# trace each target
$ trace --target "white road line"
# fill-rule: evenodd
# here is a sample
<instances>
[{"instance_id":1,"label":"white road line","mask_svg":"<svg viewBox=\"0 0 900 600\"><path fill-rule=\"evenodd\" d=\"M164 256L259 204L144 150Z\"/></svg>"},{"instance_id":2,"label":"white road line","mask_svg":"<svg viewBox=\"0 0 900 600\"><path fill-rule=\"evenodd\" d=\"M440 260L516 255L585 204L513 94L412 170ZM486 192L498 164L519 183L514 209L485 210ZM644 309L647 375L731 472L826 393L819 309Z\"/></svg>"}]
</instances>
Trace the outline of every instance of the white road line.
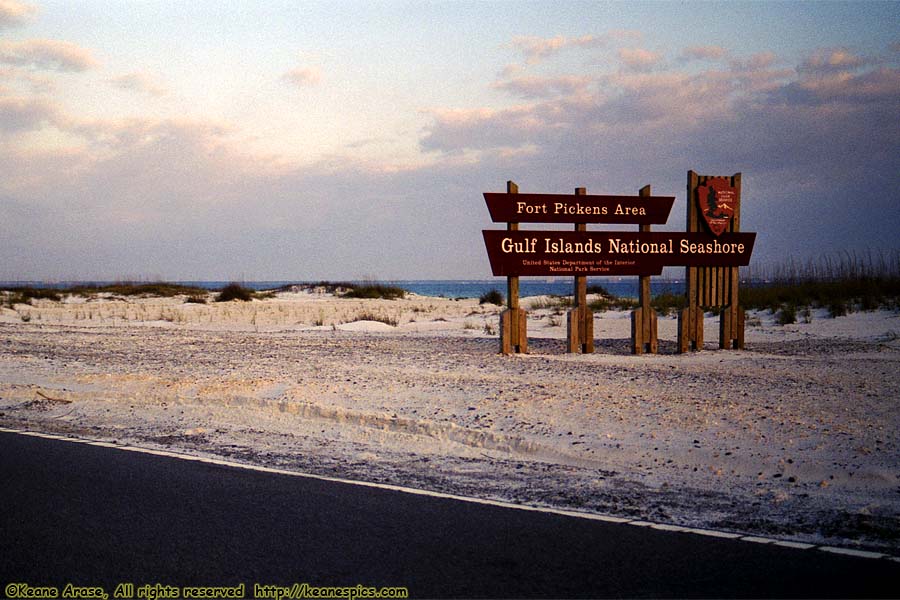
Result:
<instances>
[{"instance_id":1,"label":"white road line","mask_svg":"<svg viewBox=\"0 0 900 600\"><path fill-rule=\"evenodd\" d=\"M744 541L761 544L771 544L777 541L773 539L753 536L744 536L740 538L743 542Z\"/></svg>"},{"instance_id":2,"label":"white road line","mask_svg":"<svg viewBox=\"0 0 900 600\"><path fill-rule=\"evenodd\" d=\"M819 548L820 550L831 553L858 557L878 559L886 557L886 555L882 553L835 547L824 546Z\"/></svg>"},{"instance_id":3,"label":"white road line","mask_svg":"<svg viewBox=\"0 0 900 600\"><path fill-rule=\"evenodd\" d=\"M372 488L430 497L455 500L481 505L564 516L604 522L650 528L661 531L692 534L725 539L732 539L751 543L766 544L801 550L817 549L835 554L871 559L884 559L900 562L900 558L881 553L765 538L713 530L693 528L620 517L562 509L517 504L506 501L476 498L395 485L346 479L236 462L225 459L205 457L171 451L146 448L103 441L76 438L44 433L0 427L0 432L96 446L183 460L254 471Z\"/></svg>"}]
</instances>

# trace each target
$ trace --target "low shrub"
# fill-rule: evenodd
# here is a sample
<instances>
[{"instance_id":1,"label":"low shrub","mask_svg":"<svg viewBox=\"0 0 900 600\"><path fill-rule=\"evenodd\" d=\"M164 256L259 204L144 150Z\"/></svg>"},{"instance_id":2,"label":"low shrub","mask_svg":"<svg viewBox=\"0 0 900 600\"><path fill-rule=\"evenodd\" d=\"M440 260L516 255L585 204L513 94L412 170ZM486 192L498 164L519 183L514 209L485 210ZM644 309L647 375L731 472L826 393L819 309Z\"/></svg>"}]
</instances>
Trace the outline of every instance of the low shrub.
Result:
<instances>
[{"instance_id":1,"label":"low shrub","mask_svg":"<svg viewBox=\"0 0 900 600\"><path fill-rule=\"evenodd\" d=\"M797 319L797 310L796 306L790 304L782 307L778 314L777 322L782 326L796 323Z\"/></svg>"},{"instance_id":2,"label":"low shrub","mask_svg":"<svg viewBox=\"0 0 900 600\"><path fill-rule=\"evenodd\" d=\"M598 284L591 284L587 286L587 294L596 294L601 295L605 297L610 297L612 296L607 289L602 286Z\"/></svg>"},{"instance_id":3,"label":"low shrub","mask_svg":"<svg viewBox=\"0 0 900 600\"><path fill-rule=\"evenodd\" d=\"M406 292L403 288L381 284L366 284L368 285L355 286L343 294L343 298L370 299L401 299L405 297Z\"/></svg>"},{"instance_id":4,"label":"low shrub","mask_svg":"<svg viewBox=\"0 0 900 600\"><path fill-rule=\"evenodd\" d=\"M165 282L137 283L124 282L99 286L75 286L64 290L68 293L81 296L90 296L104 293L119 296L135 296L172 297L182 295L205 295L207 290L197 287Z\"/></svg>"},{"instance_id":5,"label":"low shrub","mask_svg":"<svg viewBox=\"0 0 900 600\"><path fill-rule=\"evenodd\" d=\"M47 288L19 287L12 287L5 290L9 293L6 299L7 304L11 307L15 304L31 304L33 299L44 299L56 302L62 301L58 290Z\"/></svg>"},{"instance_id":6,"label":"low shrub","mask_svg":"<svg viewBox=\"0 0 900 600\"><path fill-rule=\"evenodd\" d=\"M236 300L243 301L251 301L254 296L254 291L248 288L246 288L236 283L231 283L222 289L215 299L216 302L224 302Z\"/></svg>"},{"instance_id":7,"label":"low shrub","mask_svg":"<svg viewBox=\"0 0 900 600\"><path fill-rule=\"evenodd\" d=\"M493 289L482 294L479 298L479 305L488 304L493 304L501 306L505 303L505 297L500 291Z\"/></svg>"}]
</instances>

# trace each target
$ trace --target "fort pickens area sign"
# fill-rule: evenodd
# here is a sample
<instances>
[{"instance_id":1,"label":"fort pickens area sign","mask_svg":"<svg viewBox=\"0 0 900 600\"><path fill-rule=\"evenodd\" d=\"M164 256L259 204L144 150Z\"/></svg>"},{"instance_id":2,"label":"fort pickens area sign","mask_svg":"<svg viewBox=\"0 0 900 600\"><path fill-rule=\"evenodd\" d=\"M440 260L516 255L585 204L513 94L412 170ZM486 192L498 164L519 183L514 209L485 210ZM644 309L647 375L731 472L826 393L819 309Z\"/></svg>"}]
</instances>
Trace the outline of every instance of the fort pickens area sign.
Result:
<instances>
[{"instance_id":1,"label":"fort pickens area sign","mask_svg":"<svg viewBox=\"0 0 900 600\"><path fill-rule=\"evenodd\" d=\"M508 181L506 193L483 193L493 223L507 223L507 230L483 230L483 236L493 274L507 277L509 307L501 316L501 352L527 352L526 314L518 305L518 276L575 276L575 308L569 315L569 351L593 351L593 317L586 305L586 276L641 276L641 307L632 318L632 345L635 352L656 351L656 316L650 308L650 277L660 275L665 266L683 266L688 268L686 280L699 269L720 269L735 281L733 297L726 298L737 307L737 268L749 264L756 234L739 232L734 215L739 215L740 178L704 177L701 185L696 180L693 185L689 171L688 230L684 232L650 232L651 225L667 223L675 198L671 196L652 196L647 185L635 196L587 195L585 188L577 188L574 194L520 194L515 183ZM524 231L519 229L519 223L574 224L574 231ZM633 231L587 231L588 224L638 225ZM698 305L689 289L689 306L696 310ZM705 227L699 228L697 215L701 216ZM702 324L698 348L702 346ZM740 345L743 340L741 319Z\"/></svg>"}]
</instances>

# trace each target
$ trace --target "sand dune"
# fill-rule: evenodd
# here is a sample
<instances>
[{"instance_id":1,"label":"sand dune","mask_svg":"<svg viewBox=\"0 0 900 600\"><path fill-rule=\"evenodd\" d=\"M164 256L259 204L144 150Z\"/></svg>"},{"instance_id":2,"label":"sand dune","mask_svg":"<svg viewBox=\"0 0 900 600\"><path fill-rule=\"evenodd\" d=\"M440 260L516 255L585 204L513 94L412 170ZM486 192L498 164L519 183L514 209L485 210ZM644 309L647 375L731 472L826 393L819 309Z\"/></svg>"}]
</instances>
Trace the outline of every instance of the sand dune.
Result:
<instances>
[{"instance_id":1,"label":"sand dune","mask_svg":"<svg viewBox=\"0 0 900 600\"><path fill-rule=\"evenodd\" d=\"M530 355L498 356L497 324L500 307L474 302L412 296L402 300L344 300L326 294L292 293L249 303L186 304L183 299L37 301L0 312L0 424L200 453L343 477L390 482L443 491L807 541L900 552L900 319L895 312L855 313L835 319L813 313L811 322L782 327L769 314L750 314L746 352L717 351L711 333L703 353L674 355L676 320L660 318L661 355L630 356L628 314L613 311L595 317L596 354L564 354L565 313L551 298L528 299ZM716 321L709 317L705 330L716 332Z\"/></svg>"}]
</instances>

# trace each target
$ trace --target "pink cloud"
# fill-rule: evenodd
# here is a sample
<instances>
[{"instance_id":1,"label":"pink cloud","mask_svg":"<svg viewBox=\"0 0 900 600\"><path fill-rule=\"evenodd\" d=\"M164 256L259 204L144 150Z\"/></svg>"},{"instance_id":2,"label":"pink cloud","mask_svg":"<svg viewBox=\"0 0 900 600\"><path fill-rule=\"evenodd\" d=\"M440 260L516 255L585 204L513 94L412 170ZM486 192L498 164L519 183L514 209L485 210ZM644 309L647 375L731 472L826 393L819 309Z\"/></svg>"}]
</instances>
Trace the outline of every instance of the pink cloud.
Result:
<instances>
[{"instance_id":1,"label":"pink cloud","mask_svg":"<svg viewBox=\"0 0 900 600\"><path fill-rule=\"evenodd\" d=\"M99 64L90 51L70 42L56 40L36 39L20 42L8 42L0 41L0 63L29 67L34 69L77 72L84 71L97 67Z\"/></svg>"},{"instance_id":2,"label":"pink cloud","mask_svg":"<svg viewBox=\"0 0 900 600\"><path fill-rule=\"evenodd\" d=\"M618 56L627 68L637 71L646 71L651 69L660 63L662 57L659 53L640 48L623 48L618 51Z\"/></svg>"},{"instance_id":3,"label":"pink cloud","mask_svg":"<svg viewBox=\"0 0 900 600\"><path fill-rule=\"evenodd\" d=\"M53 104L39 99L10 97L0 97L0 131L11 133L36 130L48 123L55 124L59 123L61 119L59 111Z\"/></svg>"},{"instance_id":4,"label":"pink cloud","mask_svg":"<svg viewBox=\"0 0 900 600\"><path fill-rule=\"evenodd\" d=\"M153 76L149 74L140 72L133 72L114 77L108 80L110 84L119 89L147 94L151 96L161 96L167 94L167 89Z\"/></svg>"},{"instance_id":5,"label":"pink cloud","mask_svg":"<svg viewBox=\"0 0 900 600\"><path fill-rule=\"evenodd\" d=\"M805 60L798 68L799 71L810 73L826 73L840 71L853 70L866 65L871 61L856 55L844 48L822 49Z\"/></svg>"},{"instance_id":6,"label":"pink cloud","mask_svg":"<svg viewBox=\"0 0 900 600\"><path fill-rule=\"evenodd\" d=\"M510 92L524 98L541 98L557 96L566 96L583 92L591 81L588 77L565 76L548 78L531 76L515 78L508 81L495 83L492 87Z\"/></svg>"},{"instance_id":7,"label":"pink cloud","mask_svg":"<svg viewBox=\"0 0 900 600\"><path fill-rule=\"evenodd\" d=\"M727 50L719 46L692 46L684 49L681 54L681 60L719 60L727 55Z\"/></svg>"},{"instance_id":8,"label":"pink cloud","mask_svg":"<svg viewBox=\"0 0 900 600\"><path fill-rule=\"evenodd\" d=\"M566 45L567 39L562 36L557 36L553 38L543 38L528 36L518 36L513 38L511 45L522 52L525 55L527 63L532 64L538 62L547 56L558 51Z\"/></svg>"},{"instance_id":9,"label":"pink cloud","mask_svg":"<svg viewBox=\"0 0 900 600\"><path fill-rule=\"evenodd\" d=\"M801 78L780 89L775 97L788 102L798 104L854 104L879 102L896 105L900 100L900 69L883 67L878 69L855 74L844 71L840 71Z\"/></svg>"},{"instance_id":10,"label":"pink cloud","mask_svg":"<svg viewBox=\"0 0 900 600\"><path fill-rule=\"evenodd\" d=\"M528 64L536 64L547 57L560 51L565 48L589 48L603 45L607 42L605 37L589 35L573 38L558 36L551 38L543 38L531 36L517 36L513 38L510 46L522 52Z\"/></svg>"},{"instance_id":11,"label":"pink cloud","mask_svg":"<svg viewBox=\"0 0 900 600\"><path fill-rule=\"evenodd\" d=\"M8 27L12 27L20 25L27 21L36 11L36 7L17 0L0 0L0 29Z\"/></svg>"},{"instance_id":12,"label":"pink cloud","mask_svg":"<svg viewBox=\"0 0 900 600\"><path fill-rule=\"evenodd\" d=\"M739 58L733 59L730 63L732 71L745 71L749 72L767 69L776 63L777 58L775 54L771 52L763 52L752 55L748 58Z\"/></svg>"}]
</instances>

